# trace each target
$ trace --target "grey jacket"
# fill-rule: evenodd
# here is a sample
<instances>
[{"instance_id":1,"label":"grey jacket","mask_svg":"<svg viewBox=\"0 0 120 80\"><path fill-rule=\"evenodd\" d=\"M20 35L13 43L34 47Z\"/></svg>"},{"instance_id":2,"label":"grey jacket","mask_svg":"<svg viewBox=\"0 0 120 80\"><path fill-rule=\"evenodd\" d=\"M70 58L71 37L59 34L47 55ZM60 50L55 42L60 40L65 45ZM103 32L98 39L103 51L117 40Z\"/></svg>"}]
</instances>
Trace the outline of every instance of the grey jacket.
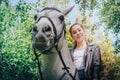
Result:
<instances>
[{"instance_id":1,"label":"grey jacket","mask_svg":"<svg viewBox=\"0 0 120 80\"><path fill-rule=\"evenodd\" d=\"M84 58L85 72L86 78L88 78L88 80L93 80L91 79L96 78L98 80L99 80L100 69L101 61L101 54L99 46L94 44L93 45L89 45L88 43L87 50L86 48ZM73 55L72 55L74 51L75 47L73 47L70 51L70 53L73 60Z\"/></svg>"}]
</instances>

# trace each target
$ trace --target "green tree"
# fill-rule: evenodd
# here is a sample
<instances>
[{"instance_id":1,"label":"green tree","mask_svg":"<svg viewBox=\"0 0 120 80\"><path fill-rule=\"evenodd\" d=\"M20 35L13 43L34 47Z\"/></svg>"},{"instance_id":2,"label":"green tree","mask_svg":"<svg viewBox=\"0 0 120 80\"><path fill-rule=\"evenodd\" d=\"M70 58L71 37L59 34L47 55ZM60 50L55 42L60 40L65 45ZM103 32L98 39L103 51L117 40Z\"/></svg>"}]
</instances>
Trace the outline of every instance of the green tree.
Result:
<instances>
[{"instance_id":1,"label":"green tree","mask_svg":"<svg viewBox=\"0 0 120 80\"><path fill-rule=\"evenodd\" d=\"M80 11L84 14L84 12L85 14L88 9L92 14L92 10L94 10L94 9L97 5L98 1L96 0L75 0L76 4L80 5L79 6Z\"/></svg>"},{"instance_id":2,"label":"green tree","mask_svg":"<svg viewBox=\"0 0 120 80\"><path fill-rule=\"evenodd\" d=\"M0 43L0 80L27 80L25 79L32 80L38 80L37 70L37 66L34 60L34 55L32 53L31 42L30 31L29 33L32 24L33 22L32 17L33 19L33 15L29 13L31 5L23 4L23 1L20 1L17 5L17 7L13 6L10 5L6 0L2 0L1 2L0 9Z\"/></svg>"},{"instance_id":3,"label":"green tree","mask_svg":"<svg viewBox=\"0 0 120 80\"><path fill-rule=\"evenodd\" d=\"M112 30L114 32L112 33L116 35L114 35L115 43L114 44L116 51L120 52L120 21L119 23L120 19L120 1L118 0L103 0L103 4L101 5L103 5L101 10L102 22L106 24L106 29Z\"/></svg>"}]
</instances>

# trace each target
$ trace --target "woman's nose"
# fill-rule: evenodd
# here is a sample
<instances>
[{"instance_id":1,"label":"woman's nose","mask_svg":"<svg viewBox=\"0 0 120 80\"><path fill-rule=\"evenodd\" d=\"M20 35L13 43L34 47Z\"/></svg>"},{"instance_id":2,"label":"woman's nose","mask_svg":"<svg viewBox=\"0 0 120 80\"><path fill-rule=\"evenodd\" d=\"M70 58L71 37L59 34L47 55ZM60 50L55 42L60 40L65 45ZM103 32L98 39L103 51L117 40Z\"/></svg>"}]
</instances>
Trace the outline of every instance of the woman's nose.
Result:
<instances>
[{"instance_id":1,"label":"woman's nose","mask_svg":"<svg viewBox=\"0 0 120 80\"><path fill-rule=\"evenodd\" d=\"M77 30L77 34L80 34L79 30L78 32Z\"/></svg>"}]
</instances>

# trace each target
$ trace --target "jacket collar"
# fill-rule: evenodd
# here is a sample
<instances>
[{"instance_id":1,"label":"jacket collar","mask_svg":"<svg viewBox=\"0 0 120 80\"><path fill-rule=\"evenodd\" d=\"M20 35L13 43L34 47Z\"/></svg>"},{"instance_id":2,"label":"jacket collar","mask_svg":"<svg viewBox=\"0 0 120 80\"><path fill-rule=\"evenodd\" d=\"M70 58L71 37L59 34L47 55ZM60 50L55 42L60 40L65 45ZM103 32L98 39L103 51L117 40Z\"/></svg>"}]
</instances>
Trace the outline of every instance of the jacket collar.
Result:
<instances>
[{"instance_id":1,"label":"jacket collar","mask_svg":"<svg viewBox=\"0 0 120 80\"><path fill-rule=\"evenodd\" d=\"M84 52L85 54L85 56L89 53L93 52L92 51L92 46L91 48L92 45L87 43L87 47ZM71 50L71 53L73 53L76 47L76 46L75 44Z\"/></svg>"}]
</instances>

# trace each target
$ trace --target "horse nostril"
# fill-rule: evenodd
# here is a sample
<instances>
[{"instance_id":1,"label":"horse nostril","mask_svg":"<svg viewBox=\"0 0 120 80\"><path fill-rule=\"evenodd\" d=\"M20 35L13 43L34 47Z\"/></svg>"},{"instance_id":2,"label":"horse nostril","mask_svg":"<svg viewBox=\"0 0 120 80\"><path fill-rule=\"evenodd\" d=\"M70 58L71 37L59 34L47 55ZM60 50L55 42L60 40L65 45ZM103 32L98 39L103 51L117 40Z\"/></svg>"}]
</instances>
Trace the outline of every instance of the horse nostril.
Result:
<instances>
[{"instance_id":1,"label":"horse nostril","mask_svg":"<svg viewBox=\"0 0 120 80\"><path fill-rule=\"evenodd\" d=\"M37 27L38 26L34 26L33 29L34 32L38 32Z\"/></svg>"},{"instance_id":2,"label":"horse nostril","mask_svg":"<svg viewBox=\"0 0 120 80\"><path fill-rule=\"evenodd\" d=\"M47 31L51 31L51 30L50 26L46 26L45 29Z\"/></svg>"},{"instance_id":3,"label":"horse nostril","mask_svg":"<svg viewBox=\"0 0 120 80\"><path fill-rule=\"evenodd\" d=\"M42 29L44 33L45 32L51 31L51 30L50 26L47 26Z\"/></svg>"}]
</instances>

